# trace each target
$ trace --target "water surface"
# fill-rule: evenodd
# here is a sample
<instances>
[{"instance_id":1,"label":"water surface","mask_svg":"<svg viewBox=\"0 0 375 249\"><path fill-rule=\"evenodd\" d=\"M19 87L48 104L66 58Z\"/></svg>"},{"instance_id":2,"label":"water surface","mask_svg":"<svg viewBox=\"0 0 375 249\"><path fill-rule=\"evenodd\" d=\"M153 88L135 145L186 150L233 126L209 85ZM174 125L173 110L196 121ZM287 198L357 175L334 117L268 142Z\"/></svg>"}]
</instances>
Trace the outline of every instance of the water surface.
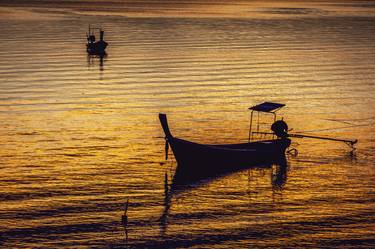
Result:
<instances>
[{"instance_id":1,"label":"water surface","mask_svg":"<svg viewBox=\"0 0 375 249\"><path fill-rule=\"evenodd\" d=\"M95 15L74 11L33 10L28 18L0 18L0 135L2 143L0 154L1 246L6 248L25 247L129 247L234 248L263 247L320 247L373 248L374 244L375 83L375 22L373 8L360 6L362 11L333 12L335 5L321 4L317 12L309 5L305 10L297 6L270 9L269 5L256 9L257 17L236 18L224 16L205 17L189 16L179 17ZM164 195L164 176L167 171L170 178L176 166L172 154L165 164L163 135L157 116L159 112L167 113L173 133L179 137L204 143L247 142L249 115L247 108L264 101L273 101L287 104L280 112L294 132L305 132L313 135L360 139L354 156L350 156L350 149L345 144L306 139L294 140L292 147L300 151L297 157L288 156L288 168L280 173L278 168L253 168L206 181L178 192L166 199ZM104 27L109 45L106 58L89 57L85 51L85 33L89 23ZM130 198L128 236L127 241L120 221L126 198ZM262 120L269 121L268 116L260 116Z\"/></svg>"}]
</instances>

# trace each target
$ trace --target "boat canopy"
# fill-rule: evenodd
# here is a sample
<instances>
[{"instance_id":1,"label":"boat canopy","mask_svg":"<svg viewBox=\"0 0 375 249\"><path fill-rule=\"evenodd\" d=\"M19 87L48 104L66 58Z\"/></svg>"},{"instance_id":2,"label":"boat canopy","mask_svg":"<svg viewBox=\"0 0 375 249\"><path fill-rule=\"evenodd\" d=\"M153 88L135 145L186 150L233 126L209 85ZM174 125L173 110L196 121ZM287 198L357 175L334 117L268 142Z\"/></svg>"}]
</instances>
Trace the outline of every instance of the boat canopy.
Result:
<instances>
[{"instance_id":1,"label":"boat canopy","mask_svg":"<svg viewBox=\"0 0 375 249\"><path fill-rule=\"evenodd\" d=\"M259 104L249 108L249 110L257 111L260 112L264 112L273 113L277 111L279 109L285 106L285 104L276 103L270 102L265 102L261 104Z\"/></svg>"},{"instance_id":2,"label":"boat canopy","mask_svg":"<svg viewBox=\"0 0 375 249\"><path fill-rule=\"evenodd\" d=\"M266 102L250 107L249 110L251 110L250 121L249 134L248 141L249 143L252 138L253 115L254 111L258 112L258 115L257 128L256 132L259 133L259 128L260 124L259 119L259 112L263 112L265 113L272 114L274 118L274 122L276 122L276 111L285 106L285 104L276 103L270 102Z\"/></svg>"}]
</instances>

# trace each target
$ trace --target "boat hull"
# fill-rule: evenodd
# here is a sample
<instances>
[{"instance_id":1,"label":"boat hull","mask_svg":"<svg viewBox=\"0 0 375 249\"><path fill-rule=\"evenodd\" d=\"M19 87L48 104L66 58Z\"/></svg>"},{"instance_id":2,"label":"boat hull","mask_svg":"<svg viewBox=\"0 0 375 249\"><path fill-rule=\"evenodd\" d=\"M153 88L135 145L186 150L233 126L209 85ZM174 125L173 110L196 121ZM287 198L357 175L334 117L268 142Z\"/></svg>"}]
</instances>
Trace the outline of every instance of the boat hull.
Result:
<instances>
[{"instance_id":1,"label":"boat hull","mask_svg":"<svg viewBox=\"0 0 375 249\"><path fill-rule=\"evenodd\" d=\"M263 164L268 165L279 162L285 158L285 151L289 146L291 141L288 139L278 139L239 144L219 145L210 145L200 144L173 137L174 138L168 138L168 142L170 145L178 165L178 170L194 172L194 174L206 176L211 174L214 172L219 174L239 169Z\"/></svg>"},{"instance_id":2,"label":"boat hull","mask_svg":"<svg viewBox=\"0 0 375 249\"><path fill-rule=\"evenodd\" d=\"M104 41L99 41L95 42L90 42L86 44L88 54L104 54L105 52L105 50L108 45L108 43Z\"/></svg>"},{"instance_id":3,"label":"boat hull","mask_svg":"<svg viewBox=\"0 0 375 249\"><path fill-rule=\"evenodd\" d=\"M256 165L263 164L269 165L273 163L276 163L285 158L285 150L290 146L291 140L287 138L283 138L238 144L227 144L215 145L201 144L174 137L171 133L168 124L166 114L159 114L159 118L164 132L167 143L170 145L178 165L177 167L177 171L182 174L194 176L195 175L204 177L216 174L220 174L231 171Z\"/></svg>"}]
</instances>

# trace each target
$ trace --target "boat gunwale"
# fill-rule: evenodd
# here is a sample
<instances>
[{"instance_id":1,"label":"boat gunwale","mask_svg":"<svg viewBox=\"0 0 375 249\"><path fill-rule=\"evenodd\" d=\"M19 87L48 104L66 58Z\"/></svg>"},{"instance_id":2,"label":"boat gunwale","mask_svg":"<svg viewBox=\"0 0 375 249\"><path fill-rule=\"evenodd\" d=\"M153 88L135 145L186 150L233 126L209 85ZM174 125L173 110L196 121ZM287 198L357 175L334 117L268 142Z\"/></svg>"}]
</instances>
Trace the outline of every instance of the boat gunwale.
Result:
<instances>
[{"instance_id":1,"label":"boat gunwale","mask_svg":"<svg viewBox=\"0 0 375 249\"><path fill-rule=\"evenodd\" d=\"M175 142L172 140L177 140L178 142L182 142L188 144L205 147L217 150L236 151L240 151L249 152L254 151L252 152L259 151L267 151L270 149L252 148L246 148L252 146L250 147L261 145L271 145L275 143L276 142L282 141L281 139L265 140L253 142L246 143L228 144L205 144L194 142L179 138L175 137L170 137L167 141L172 144Z\"/></svg>"}]
</instances>

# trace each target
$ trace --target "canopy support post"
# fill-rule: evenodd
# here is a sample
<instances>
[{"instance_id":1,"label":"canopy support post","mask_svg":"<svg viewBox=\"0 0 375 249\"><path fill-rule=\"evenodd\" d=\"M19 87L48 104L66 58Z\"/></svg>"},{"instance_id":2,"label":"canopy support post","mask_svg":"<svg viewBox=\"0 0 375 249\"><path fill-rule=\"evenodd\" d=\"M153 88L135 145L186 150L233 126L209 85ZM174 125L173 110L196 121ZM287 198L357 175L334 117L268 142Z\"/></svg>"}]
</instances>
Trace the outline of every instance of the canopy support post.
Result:
<instances>
[{"instance_id":1,"label":"canopy support post","mask_svg":"<svg viewBox=\"0 0 375 249\"><path fill-rule=\"evenodd\" d=\"M254 110L252 110L251 113L250 117L249 130L248 142L250 142L251 139L252 125L253 114Z\"/></svg>"},{"instance_id":2,"label":"canopy support post","mask_svg":"<svg viewBox=\"0 0 375 249\"><path fill-rule=\"evenodd\" d=\"M274 115L274 124L276 121L276 113L274 112L271 113ZM272 139L275 139L275 135L273 132Z\"/></svg>"}]
</instances>

